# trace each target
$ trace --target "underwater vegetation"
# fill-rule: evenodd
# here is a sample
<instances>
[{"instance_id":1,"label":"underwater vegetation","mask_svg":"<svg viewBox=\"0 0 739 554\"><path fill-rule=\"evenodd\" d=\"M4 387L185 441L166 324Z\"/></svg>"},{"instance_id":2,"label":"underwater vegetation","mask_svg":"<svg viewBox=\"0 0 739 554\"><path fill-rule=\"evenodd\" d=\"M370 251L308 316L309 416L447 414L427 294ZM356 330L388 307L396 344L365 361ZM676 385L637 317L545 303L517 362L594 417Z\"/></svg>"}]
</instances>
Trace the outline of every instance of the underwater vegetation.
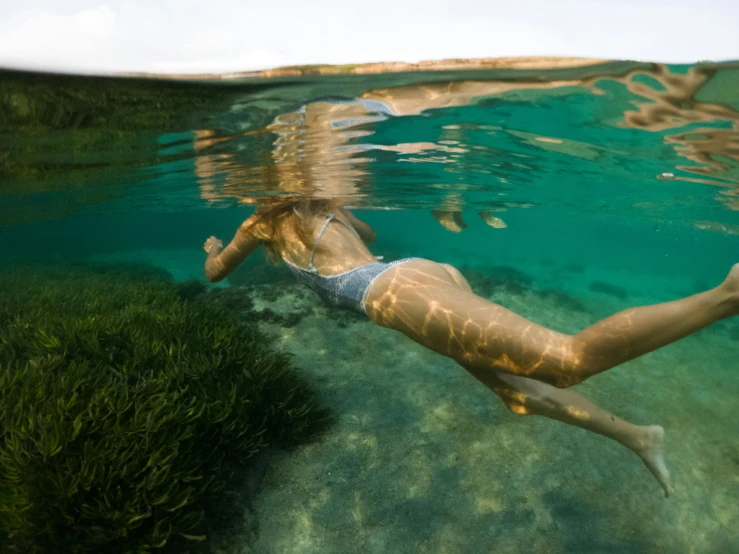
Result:
<instances>
[{"instance_id":1,"label":"underwater vegetation","mask_svg":"<svg viewBox=\"0 0 739 554\"><path fill-rule=\"evenodd\" d=\"M253 324L242 322L213 303L201 284L175 285L166 274L138 266L116 267L13 268L0 271L0 440L0 552L187 552L200 550L209 530L208 507L222 510L229 484L238 472L248 468L249 459L269 445L290 446L309 439L325 427L329 419L308 383L292 369L288 356L274 351Z\"/></svg>"},{"instance_id":2,"label":"underwater vegetation","mask_svg":"<svg viewBox=\"0 0 739 554\"><path fill-rule=\"evenodd\" d=\"M0 136L0 192L4 189L25 194L78 186L83 181L89 185L98 185L119 176L119 172L133 168L141 168L190 157L190 151L165 155L161 153L158 138L162 133L178 133L209 126L210 115L226 109L229 96L223 89L212 85L195 85L178 82L104 78L9 71L0 71L0 126L4 132Z\"/></svg>"}]
</instances>

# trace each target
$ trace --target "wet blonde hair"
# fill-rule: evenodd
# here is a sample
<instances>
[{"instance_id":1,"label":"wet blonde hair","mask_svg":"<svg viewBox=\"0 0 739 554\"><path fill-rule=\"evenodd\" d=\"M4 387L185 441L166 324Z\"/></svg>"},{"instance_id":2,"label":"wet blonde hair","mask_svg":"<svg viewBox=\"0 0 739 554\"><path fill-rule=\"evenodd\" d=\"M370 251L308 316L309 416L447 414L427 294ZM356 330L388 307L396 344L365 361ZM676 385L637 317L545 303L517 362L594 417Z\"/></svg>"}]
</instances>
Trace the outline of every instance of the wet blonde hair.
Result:
<instances>
[{"instance_id":1,"label":"wet blonde hair","mask_svg":"<svg viewBox=\"0 0 739 554\"><path fill-rule=\"evenodd\" d=\"M274 263L279 263L282 259L276 237L276 232L284 219L293 215L297 216L297 231L308 247L312 247L312 235L313 228L312 223L315 218L329 214L335 206L335 202L323 199L301 199L296 200L277 202L262 205L258 207L256 213L261 215L260 219L254 222L248 230L256 237L263 241L269 259Z\"/></svg>"}]
</instances>

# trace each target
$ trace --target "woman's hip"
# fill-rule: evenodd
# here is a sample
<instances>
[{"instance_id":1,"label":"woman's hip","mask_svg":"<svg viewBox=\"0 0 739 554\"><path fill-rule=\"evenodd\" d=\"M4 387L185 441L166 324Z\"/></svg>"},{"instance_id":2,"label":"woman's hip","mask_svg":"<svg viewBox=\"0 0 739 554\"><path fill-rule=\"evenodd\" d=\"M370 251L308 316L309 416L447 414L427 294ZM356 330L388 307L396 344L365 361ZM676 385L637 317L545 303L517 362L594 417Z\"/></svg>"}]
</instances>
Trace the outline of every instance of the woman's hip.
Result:
<instances>
[{"instance_id":1,"label":"woman's hip","mask_svg":"<svg viewBox=\"0 0 739 554\"><path fill-rule=\"evenodd\" d=\"M364 310L371 319L381 325L386 326L390 319L394 319L402 309L402 305L409 301L415 304L422 303L427 307L429 303L433 303L435 298L435 291L454 289L459 289L460 285L450 271L446 269L446 265L422 258L408 258L392 262L389 267L373 279L367 288L363 300Z\"/></svg>"}]
</instances>

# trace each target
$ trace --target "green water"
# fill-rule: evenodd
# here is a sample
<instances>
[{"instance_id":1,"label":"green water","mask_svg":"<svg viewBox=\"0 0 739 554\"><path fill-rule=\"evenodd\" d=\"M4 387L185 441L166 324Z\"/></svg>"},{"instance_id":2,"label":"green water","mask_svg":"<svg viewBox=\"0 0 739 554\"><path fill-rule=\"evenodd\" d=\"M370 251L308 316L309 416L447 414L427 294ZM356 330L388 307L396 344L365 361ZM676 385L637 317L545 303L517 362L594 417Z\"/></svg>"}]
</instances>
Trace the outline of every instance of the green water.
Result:
<instances>
[{"instance_id":1,"label":"green water","mask_svg":"<svg viewBox=\"0 0 739 554\"><path fill-rule=\"evenodd\" d=\"M569 334L627 307L673 300L718 285L739 255L739 64L680 66L615 62L585 68L302 77L220 83L125 80L0 72L0 264L142 261L167 270L176 280L204 279L202 243L211 234L227 240L263 196L342 196L378 233L372 251L388 260L416 255L459 267L479 294L541 324ZM209 543L216 552L731 552L739 550L739 447L739 324L731 319L587 381L576 390L628 421L665 426L667 463L675 480L675 494L667 501L635 455L603 438L543 418L514 416L491 393L452 362L364 319L333 314L292 282L289 273L256 252L224 284L227 294L252 296L256 308L279 315L260 324L295 361L337 415L337 422L319 442L268 458L257 478L244 476L244 490L259 489L242 526L236 522ZM440 226L431 211L460 212L468 227L456 234ZM477 212L487 212L505 222L505 229L486 226Z\"/></svg>"}]
</instances>

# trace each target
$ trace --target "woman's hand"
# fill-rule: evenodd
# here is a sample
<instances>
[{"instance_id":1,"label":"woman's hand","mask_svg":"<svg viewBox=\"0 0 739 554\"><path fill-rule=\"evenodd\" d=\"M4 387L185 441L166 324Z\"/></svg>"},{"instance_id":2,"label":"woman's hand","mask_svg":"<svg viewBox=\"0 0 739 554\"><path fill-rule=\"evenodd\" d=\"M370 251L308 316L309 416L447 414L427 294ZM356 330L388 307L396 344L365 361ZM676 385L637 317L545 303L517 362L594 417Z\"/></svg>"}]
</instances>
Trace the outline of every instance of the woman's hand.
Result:
<instances>
[{"instance_id":1,"label":"woman's hand","mask_svg":"<svg viewBox=\"0 0 739 554\"><path fill-rule=\"evenodd\" d=\"M219 250L223 249L223 245L222 241L218 239L214 236L210 236L205 242L203 248L206 253L210 254L212 249L216 246L218 251Z\"/></svg>"}]
</instances>

